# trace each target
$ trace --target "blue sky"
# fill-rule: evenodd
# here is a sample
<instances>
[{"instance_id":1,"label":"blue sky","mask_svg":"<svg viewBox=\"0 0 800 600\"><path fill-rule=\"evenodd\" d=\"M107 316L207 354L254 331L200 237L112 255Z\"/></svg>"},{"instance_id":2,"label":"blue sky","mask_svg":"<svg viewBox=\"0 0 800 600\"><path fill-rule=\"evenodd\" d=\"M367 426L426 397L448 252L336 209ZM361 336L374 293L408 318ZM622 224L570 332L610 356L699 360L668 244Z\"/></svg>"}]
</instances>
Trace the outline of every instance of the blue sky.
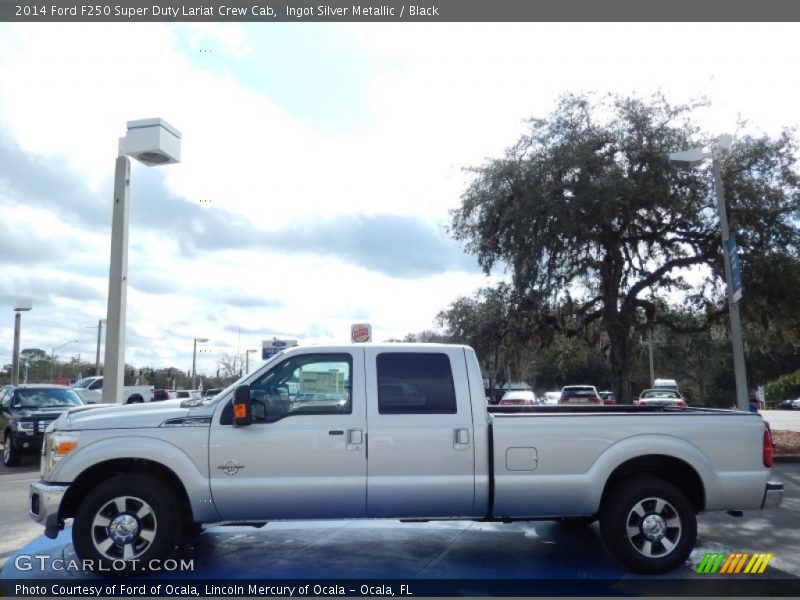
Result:
<instances>
[{"instance_id":1,"label":"blue sky","mask_svg":"<svg viewBox=\"0 0 800 600\"><path fill-rule=\"evenodd\" d=\"M432 328L436 314L458 298L504 275L485 276L444 230L470 178L464 167L480 165L516 141L529 117L547 115L561 93L587 91L647 94L661 89L675 102L706 95L712 106L700 117L709 132L734 131L740 115L769 132L798 123L797 24L672 24L232 23L228 24L0 24L0 305L8 306L7 319L0 319L0 350L10 363L13 321L10 303L19 296L33 297L34 309L25 315L22 346L47 349L78 338L61 353L94 356L94 325L105 316L113 161L127 120L161 116L183 133L181 164L152 169L132 164L126 361L136 366L190 368L193 337L209 337L209 351L198 357L199 372L215 372L218 358L279 335L309 343L348 342L349 324L368 320L378 341Z\"/></svg>"}]
</instances>

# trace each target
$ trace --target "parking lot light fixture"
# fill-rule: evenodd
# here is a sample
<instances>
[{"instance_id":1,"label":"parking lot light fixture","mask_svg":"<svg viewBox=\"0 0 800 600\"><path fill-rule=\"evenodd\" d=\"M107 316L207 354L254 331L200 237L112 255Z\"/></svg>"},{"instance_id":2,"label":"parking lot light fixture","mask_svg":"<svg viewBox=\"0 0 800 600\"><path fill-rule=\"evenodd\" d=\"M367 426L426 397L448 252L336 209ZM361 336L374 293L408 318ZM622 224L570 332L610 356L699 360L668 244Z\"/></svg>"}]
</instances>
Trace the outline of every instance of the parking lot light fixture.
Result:
<instances>
[{"instance_id":1,"label":"parking lot light fixture","mask_svg":"<svg viewBox=\"0 0 800 600\"><path fill-rule=\"evenodd\" d=\"M196 389L196 360L197 346L198 342L201 343L207 343L209 340L206 338L195 338L193 348L192 373L192 383L191 388L192 390Z\"/></svg>"},{"instance_id":2,"label":"parking lot light fixture","mask_svg":"<svg viewBox=\"0 0 800 600\"><path fill-rule=\"evenodd\" d=\"M669 160L679 166L690 168L698 166L706 159L711 159L720 225L723 260L726 279L729 310L736 391L736 405L739 410L748 411L749 407L744 350L739 311L739 299L735 294L731 261L727 246L730 237L719 156L721 152L727 151L730 147L732 142L732 137L726 134L718 137L709 152L699 147L669 154Z\"/></svg>"},{"instance_id":3,"label":"parking lot light fixture","mask_svg":"<svg viewBox=\"0 0 800 600\"><path fill-rule=\"evenodd\" d=\"M148 166L154 166L180 162L181 133L161 118L128 121L126 135L119 140L119 150L115 165L114 198L112 217L111 250L110 263L103 393L102 399L103 403L120 403L124 378L124 367L127 285L128 226L129 203L130 156Z\"/></svg>"}]
</instances>

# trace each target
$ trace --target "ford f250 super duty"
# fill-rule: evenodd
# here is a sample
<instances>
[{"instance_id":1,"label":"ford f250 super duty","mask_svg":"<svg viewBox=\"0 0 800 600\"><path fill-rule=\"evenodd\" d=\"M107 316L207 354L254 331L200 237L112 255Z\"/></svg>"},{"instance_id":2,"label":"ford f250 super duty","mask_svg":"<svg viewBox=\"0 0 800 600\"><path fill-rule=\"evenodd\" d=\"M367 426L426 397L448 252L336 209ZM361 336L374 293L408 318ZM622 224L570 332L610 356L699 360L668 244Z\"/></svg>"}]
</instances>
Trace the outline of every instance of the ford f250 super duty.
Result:
<instances>
[{"instance_id":1,"label":"ford f250 super duty","mask_svg":"<svg viewBox=\"0 0 800 600\"><path fill-rule=\"evenodd\" d=\"M696 540L696 513L769 508L780 504L784 486L770 480L773 447L760 415L724 410L634 406L487 408L481 373L474 351L464 346L424 344L370 344L345 346L294 347L282 352L214 398L137 405L75 408L55 421L45 436L40 481L31 485L30 512L52 538L73 517L72 538L77 555L95 565L140 565L169 553L182 536L203 523L300 519L339 519L362 518L507 520L598 519L601 535L608 548L631 570L663 573L686 560Z\"/></svg>"}]
</instances>

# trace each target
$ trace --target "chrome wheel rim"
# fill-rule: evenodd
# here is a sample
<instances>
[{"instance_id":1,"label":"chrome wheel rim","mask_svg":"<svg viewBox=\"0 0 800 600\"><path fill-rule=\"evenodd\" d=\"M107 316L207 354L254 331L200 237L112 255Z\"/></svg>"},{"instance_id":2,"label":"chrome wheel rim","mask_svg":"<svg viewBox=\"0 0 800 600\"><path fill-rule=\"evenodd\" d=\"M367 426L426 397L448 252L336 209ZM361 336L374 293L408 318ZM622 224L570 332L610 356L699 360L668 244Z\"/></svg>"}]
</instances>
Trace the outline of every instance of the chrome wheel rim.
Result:
<instances>
[{"instance_id":1,"label":"chrome wheel rim","mask_svg":"<svg viewBox=\"0 0 800 600\"><path fill-rule=\"evenodd\" d=\"M112 561L122 560L127 561L141 557L152 545L157 529L157 519L151 506L140 498L129 496L120 496L107 501L96 513L91 525L92 541L97 552L103 557Z\"/></svg>"},{"instance_id":2,"label":"chrome wheel rim","mask_svg":"<svg viewBox=\"0 0 800 600\"><path fill-rule=\"evenodd\" d=\"M637 502L628 513L626 524L626 535L628 540L638 553L648 558L660 558L668 555L673 551L680 541L683 529L680 517L676 509L668 502L662 498L650 497Z\"/></svg>"}]
</instances>

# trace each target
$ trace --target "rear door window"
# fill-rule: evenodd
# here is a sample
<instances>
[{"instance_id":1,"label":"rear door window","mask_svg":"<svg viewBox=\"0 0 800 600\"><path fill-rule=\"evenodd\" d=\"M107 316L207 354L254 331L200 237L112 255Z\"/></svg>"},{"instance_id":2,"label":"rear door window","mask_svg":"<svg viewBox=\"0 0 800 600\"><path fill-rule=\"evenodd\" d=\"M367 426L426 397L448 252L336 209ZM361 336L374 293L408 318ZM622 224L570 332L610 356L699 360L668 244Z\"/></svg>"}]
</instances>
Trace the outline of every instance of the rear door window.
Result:
<instances>
[{"instance_id":1,"label":"rear door window","mask_svg":"<svg viewBox=\"0 0 800 600\"><path fill-rule=\"evenodd\" d=\"M380 414L455 414L457 410L452 371L448 355L441 353L381 353L377 357L378 407Z\"/></svg>"}]
</instances>

